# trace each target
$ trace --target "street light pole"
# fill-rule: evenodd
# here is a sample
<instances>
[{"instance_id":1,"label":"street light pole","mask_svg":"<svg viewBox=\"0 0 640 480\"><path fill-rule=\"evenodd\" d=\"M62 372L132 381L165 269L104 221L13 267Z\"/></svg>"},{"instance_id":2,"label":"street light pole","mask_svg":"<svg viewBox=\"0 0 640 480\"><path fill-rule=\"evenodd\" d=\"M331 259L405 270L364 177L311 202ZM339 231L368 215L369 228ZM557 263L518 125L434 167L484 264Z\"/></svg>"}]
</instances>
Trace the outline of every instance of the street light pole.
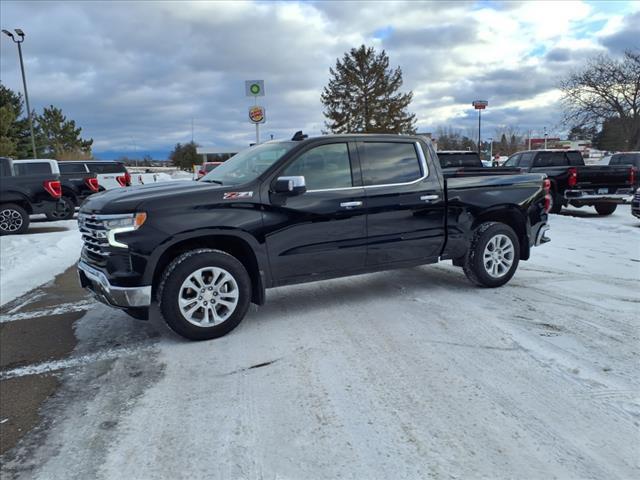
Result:
<instances>
[{"instance_id":1,"label":"street light pole","mask_svg":"<svg viewBox=\"0 0 640 480\"><path fill-rule=\"evenodd\" d=\"M544 148L546 151L547 147L547 134L548 136L546 129L546 127L544 127Z\"/></svg>"},{"instance_id":2,"label":"street light pole","mask_svg":"<svg viewBox=\"0 0 640 480\"><path fill-rule=\"evenodd\" d=\"M21 47L21 43L24 41L25 33L20 29L15 29L16 34L21 38L18 41L11 32L3 29L2 32L8 36L17 44L24 90L30 130L33 158L37 158L33 125L32 114L29 101L23 58Z\"/></svg>"}]
</instances>

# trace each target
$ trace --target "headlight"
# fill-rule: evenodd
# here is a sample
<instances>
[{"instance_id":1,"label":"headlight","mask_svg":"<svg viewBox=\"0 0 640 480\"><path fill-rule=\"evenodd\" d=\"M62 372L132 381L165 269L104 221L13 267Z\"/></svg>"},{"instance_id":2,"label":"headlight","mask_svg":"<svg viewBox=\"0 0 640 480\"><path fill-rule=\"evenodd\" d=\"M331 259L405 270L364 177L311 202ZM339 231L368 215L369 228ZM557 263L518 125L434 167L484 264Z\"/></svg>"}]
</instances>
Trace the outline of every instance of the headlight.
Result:
<instances>
[{"instance_id":1,"label":"headlight","mask_svg":"<svg viewBox=\"0 0 640 480\"><path fill-rule=\"evenodd\" d=\"M107 232L108 243L113 247L128 248L127 244L117 241L115 237L117 234L134 231L144 224L147 218L147 214L143 212L133 214L117 215L109 217L111 218L104 219L103 224Z\"/></svg>"}]
</instances>

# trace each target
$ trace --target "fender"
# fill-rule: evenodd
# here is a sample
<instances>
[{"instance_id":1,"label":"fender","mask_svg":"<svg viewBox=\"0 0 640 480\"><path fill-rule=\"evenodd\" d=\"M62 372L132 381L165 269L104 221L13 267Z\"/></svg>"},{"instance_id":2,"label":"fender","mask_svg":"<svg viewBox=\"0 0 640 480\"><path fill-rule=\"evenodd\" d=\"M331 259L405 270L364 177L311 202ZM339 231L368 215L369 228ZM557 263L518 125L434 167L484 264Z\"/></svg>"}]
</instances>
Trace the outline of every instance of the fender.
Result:
<instances>
[{"instance_id":1,"label":"fender","mask_svg":"<svg viewBox=\"0 0 640 480\"><path fill-rule=\"evenodd\" d=\"M9 191L5 191L1 193L0 199L0 203L18 203L26 206L28 211L32 210L30 201L27 195L23 193L18 191L11 190Z\"/></svg>"},{"instance_id":2,"label":"fender","mask_svg":"<svg viewBox=\"0 0 640 480\"><path fill-rule=\"evenodd\" d=\"M223 237L231 239L235 238L244 242L249 248L255 257L262 282L267 289L272 283L271 271L266 250L266 246L248 232L240 229L229 227L203 227L193 230L184 231L173 235L155 247L146 260L147 261L142 279L143 284L149 285L152 284L159 263L167 252L180 243L189 243L193 242L201 246L206 245L207 237ZM197 243L200 238L203 243Z\"/></svg>"}]
</instances>

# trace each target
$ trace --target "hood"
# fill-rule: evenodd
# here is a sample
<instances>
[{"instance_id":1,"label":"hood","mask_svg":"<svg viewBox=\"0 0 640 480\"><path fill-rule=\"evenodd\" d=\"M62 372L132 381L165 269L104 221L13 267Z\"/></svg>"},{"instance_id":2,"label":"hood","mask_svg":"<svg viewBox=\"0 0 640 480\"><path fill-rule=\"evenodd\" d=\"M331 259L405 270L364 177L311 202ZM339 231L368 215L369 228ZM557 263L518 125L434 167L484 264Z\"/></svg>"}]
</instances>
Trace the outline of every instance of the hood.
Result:
<instances>
[{"instance_id":1,"label":"hood","mask_svg":"<svg viewBox=\"0 0 640 480\"><path fill-rule=\"evenodd\" d=\"M85 213L96 213L105 214L128 213L136 211L142 203L150 201L156 203L166 200L172 200L177 197L189 196L203 192L204 190L221 191L230 189L212 183L198 182L190 180L179 180L158 183L113 189L91 195L81 206L81 211Z\"/></svg>"}]
</instances>

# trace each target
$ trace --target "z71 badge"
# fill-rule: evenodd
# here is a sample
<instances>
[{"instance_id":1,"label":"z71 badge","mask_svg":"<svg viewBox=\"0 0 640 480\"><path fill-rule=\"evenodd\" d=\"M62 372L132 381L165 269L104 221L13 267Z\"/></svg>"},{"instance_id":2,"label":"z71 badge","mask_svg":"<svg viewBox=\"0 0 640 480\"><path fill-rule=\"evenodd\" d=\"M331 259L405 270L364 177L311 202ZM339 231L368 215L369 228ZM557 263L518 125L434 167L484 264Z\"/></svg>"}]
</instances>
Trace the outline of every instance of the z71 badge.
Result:
<instances>
[{"instance_id":1,"label":"z71 badge","mask_svg":"<svg viewBox=\"0 0 640 480\"><path fill-rule=\"evenodd\" d=\"M222 195L224 200L231 199L233 199L252 198L253 194L252 190L247 192L226 192Z\"/></svg>"}]
</instances>

